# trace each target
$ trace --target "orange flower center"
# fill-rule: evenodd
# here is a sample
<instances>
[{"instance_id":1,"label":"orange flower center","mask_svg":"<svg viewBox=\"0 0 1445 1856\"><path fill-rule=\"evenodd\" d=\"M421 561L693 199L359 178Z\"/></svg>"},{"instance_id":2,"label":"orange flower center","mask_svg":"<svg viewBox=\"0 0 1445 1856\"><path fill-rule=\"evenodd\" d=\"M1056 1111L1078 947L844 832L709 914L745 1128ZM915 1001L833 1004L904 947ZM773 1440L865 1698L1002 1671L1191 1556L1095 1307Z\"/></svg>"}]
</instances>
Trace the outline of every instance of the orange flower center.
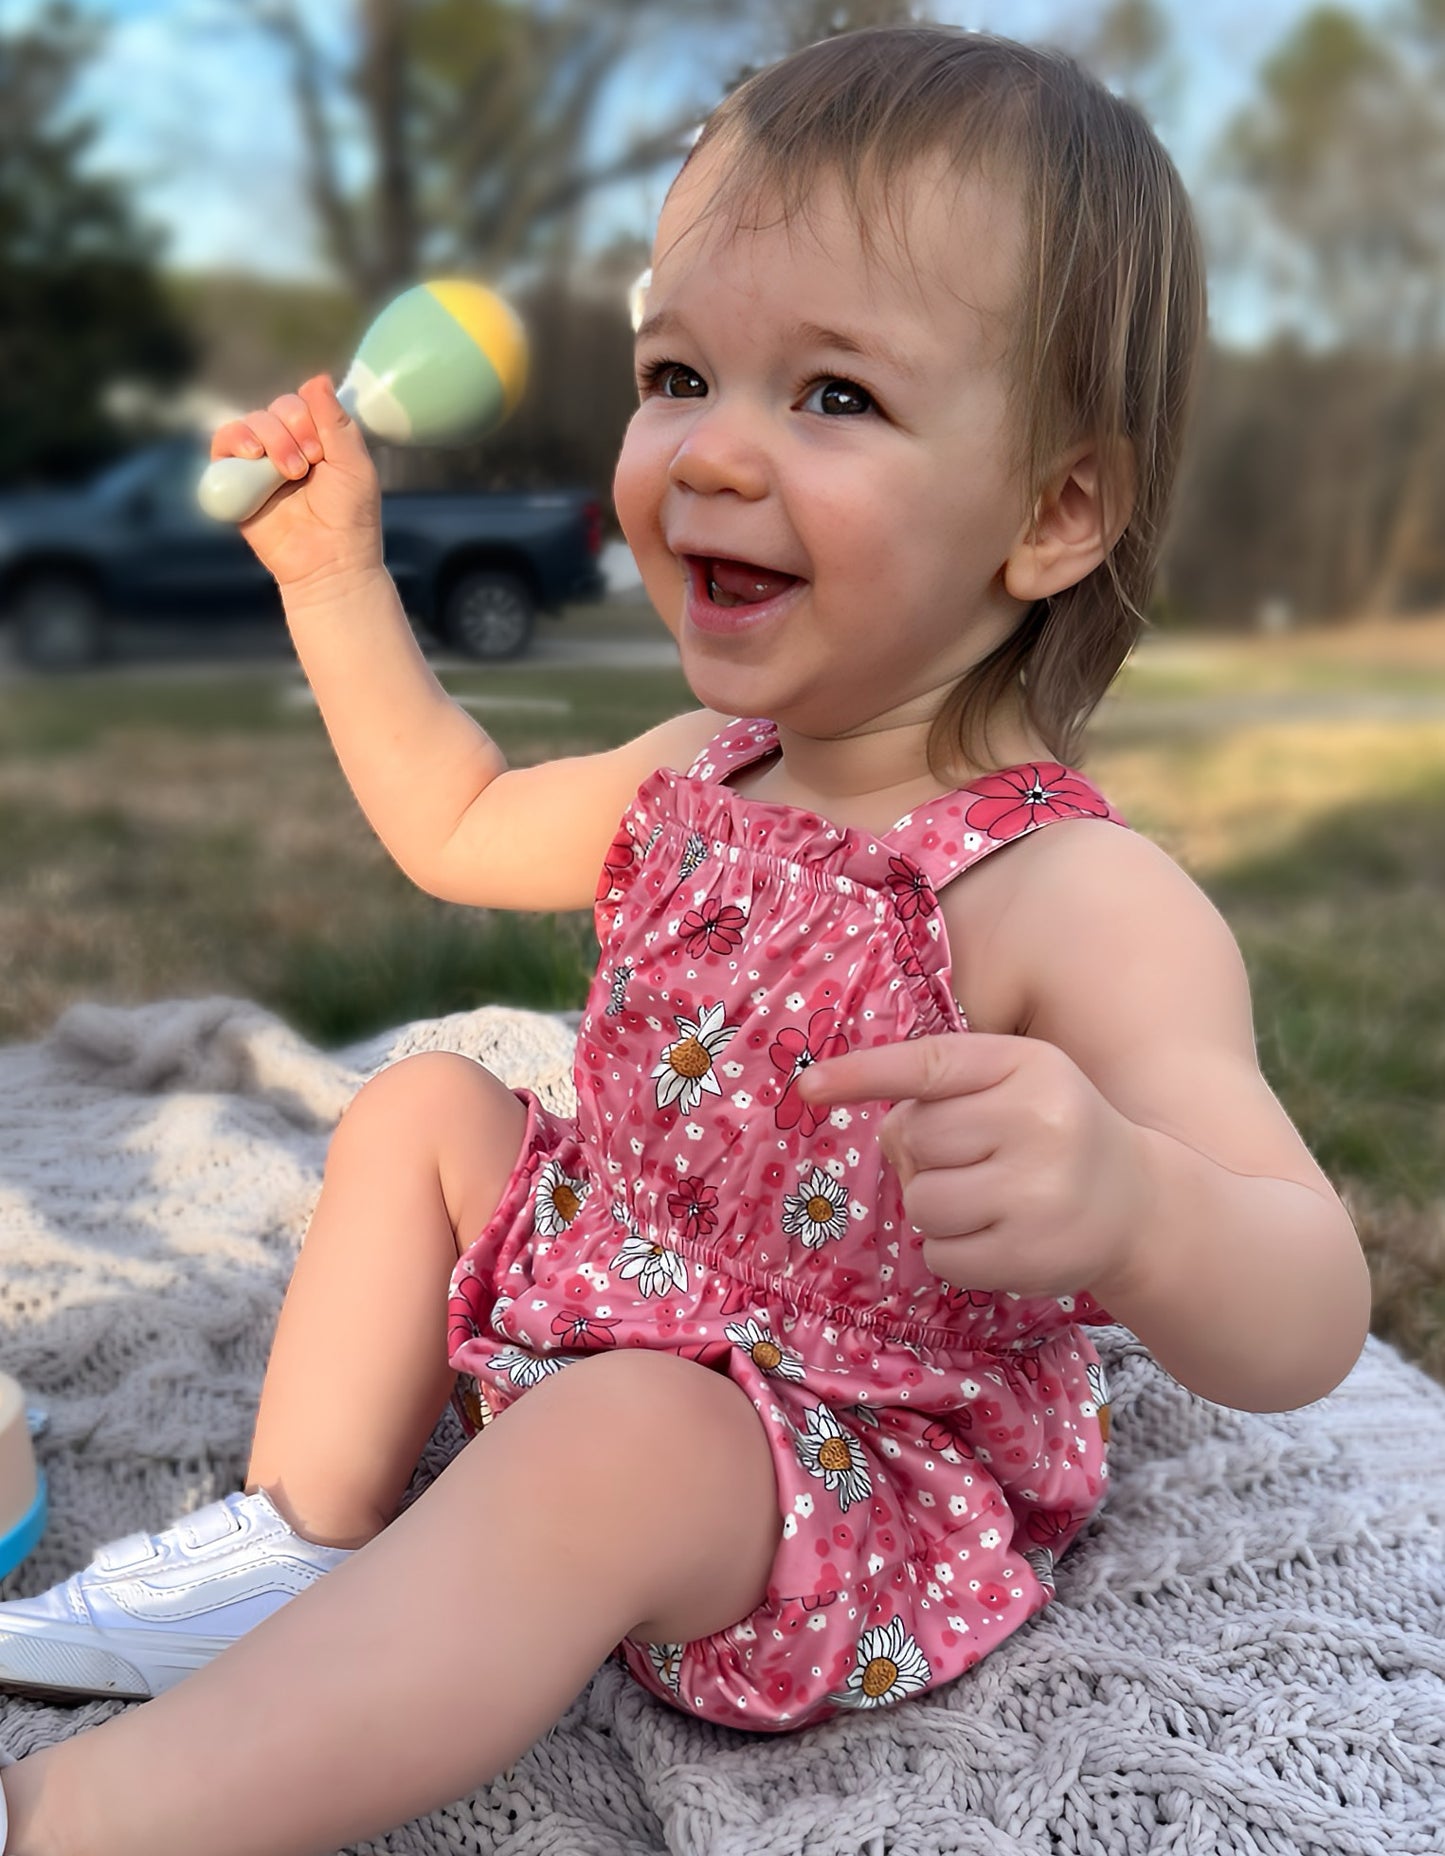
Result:
<instances>
[{"instance_id":1,"label":"orange flower center","mask_svg":"<svg viewBox=\"0 0 1445 1856\"><path fill-rule=\"evenodd\" d=\"M845 1471L851 1467L851 1454L844 1439L837 1437L829 1437L822 1444L819 1451L819 1463L823 1469L833 1471Z\"/></svg>"},{"instance_id":2,"label":"orange flower center","mask_svg":"<svg viewBox=\"0 0 1445 1856\"><path fill-rule=\"evenodd\" d=\"M751 1358L764 1371L772 1370L780 1364L782 1357L781 1349L772 1341L760 1341L751 1350Z\"/></svg>"},{"instance_id":3,"label":"orange flower center","mask_svg":"<svg viewBox=\"0 0 1445 1856\"><path fill-rule=\"evenodd\" d=\"M898 1676L897 1664L885 1657L874 1657L868 1664L863 1674L861 1685L864 1693L872 1699L884 1694L893 1686Z\"/></svg>"},{"instance_id":4,"label":"orange flower center","mask_svg":"<svg viewBox=\"0 0 1445 1856\"><path fill-rule=\"evenodd\" d=\"M689 1037L680 1041L670 1049L667 1060L676 1073L690 1080L696 1080L707 1074L712 1066L711 1055L696 1037Z\"/></svg>"},{"instance_id":5,"label":"orange flower center","mask_svg":"<svg viewBox=\"0 0 1445 1856\"><path fill-rule=\"evenodd\" d=\"M822 1223L829 1221L833 1215L835 1208L831 1200L819 1193L808 1200L806 1209L808 1217L815 1222Z\"/></svg>"},{"instance_id":6,"label":"orange flower center","mask_svg":"<svg viewBox=\"0 0 1445 1856\"><path fill-rule=\"evenodd\" d=\"M559 1216L564 1222L569 1223L576 1217L581 1201L576 1192L568 1184L560 1183L552 1191L552 1204Z\"/></svg>"}]
</instances>

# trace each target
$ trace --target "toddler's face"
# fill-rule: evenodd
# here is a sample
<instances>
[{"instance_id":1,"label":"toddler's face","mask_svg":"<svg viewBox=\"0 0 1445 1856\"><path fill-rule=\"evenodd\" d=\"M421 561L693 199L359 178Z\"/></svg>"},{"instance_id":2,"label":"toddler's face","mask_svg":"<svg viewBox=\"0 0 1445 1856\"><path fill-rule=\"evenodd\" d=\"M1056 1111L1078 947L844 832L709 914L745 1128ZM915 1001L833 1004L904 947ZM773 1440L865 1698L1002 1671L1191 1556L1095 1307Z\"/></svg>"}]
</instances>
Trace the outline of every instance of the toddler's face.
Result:
<instances>
[{"instance_id":1,"label":"toddler's face","mask_svg":"<svg viewBox=\"0 0 1445 1856\"><path fill-rule=\"evenodd\" d=\"M834 737L931 716L959 675L1012 629L1022 609L1003 589L1001 568L1025 525L1027 500L1016 469L1017 434L1005 359L1018 272L1022 214L1008 193L981 180L936 182L929 170L908 187L907 247L881 222L870 257L842 189L827 189L804 220L735 231L703 217L724 152L707 148L676 184L661 217L637 359L641 400L625 441L614 484L619 517L657 611L679 642L683 669L698 700L725 713L766 716L808 735Z\"/></svg>"}]
</instances>

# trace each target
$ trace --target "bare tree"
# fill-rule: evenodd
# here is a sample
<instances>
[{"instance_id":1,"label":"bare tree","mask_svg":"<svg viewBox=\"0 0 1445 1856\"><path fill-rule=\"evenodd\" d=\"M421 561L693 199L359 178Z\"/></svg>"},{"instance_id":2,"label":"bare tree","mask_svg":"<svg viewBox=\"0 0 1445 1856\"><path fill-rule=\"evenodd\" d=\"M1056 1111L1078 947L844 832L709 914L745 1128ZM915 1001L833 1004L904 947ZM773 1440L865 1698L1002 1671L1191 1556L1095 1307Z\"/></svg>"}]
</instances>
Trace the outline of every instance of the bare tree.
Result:
<instances>
[{"instance_id":1,"label":"bare tree","mask_svg":"<svg viewBox=\"0 0 1445 1856\"><path fill-rule=\"evenodd\" d=\"M1321 463L1354 479L1348 560L1361 577L1352 590L1359 603L1378 612L1395 611L1412 596L1440 509L1445 446L1440 367L1445 343L1445 214L1440 205L1445 177L1445 8L1436 0L1413 0L1377 26L1338 6L1320 6L1304 17L1263 67L1258 94L1231 126L1223 151L1225 168L1246 190L1257 211L1265 271L1301 336L1318 346L1356 355L1378 390L1372 444Z\"/></svg>"},{"instance_id":2,"label":"bare tree","mask_svg":"<svg viewBox=\"0 0 1445 1856\"><path fill-rule=\"evenodd\" d=\"M677 41L720 19L713 0L357 0L355 61L340 66L308 28L296 0L257 0L244 14L285 47L308 158L307 186L329 256L363 301L378 301L427 268L469 263L499 273L525 259L566 257L576 240L579 208L602 188L682 157L691 133L715 98L702 83L664 118L641 127L619 154L599 160L592 146L599 110L623 62L641 43ZM370 157L371 179L360 189L344 183L338 145L353 123ZM718 33L720 49L737 40L738 24Z\"/></svg>"}]
</instances>

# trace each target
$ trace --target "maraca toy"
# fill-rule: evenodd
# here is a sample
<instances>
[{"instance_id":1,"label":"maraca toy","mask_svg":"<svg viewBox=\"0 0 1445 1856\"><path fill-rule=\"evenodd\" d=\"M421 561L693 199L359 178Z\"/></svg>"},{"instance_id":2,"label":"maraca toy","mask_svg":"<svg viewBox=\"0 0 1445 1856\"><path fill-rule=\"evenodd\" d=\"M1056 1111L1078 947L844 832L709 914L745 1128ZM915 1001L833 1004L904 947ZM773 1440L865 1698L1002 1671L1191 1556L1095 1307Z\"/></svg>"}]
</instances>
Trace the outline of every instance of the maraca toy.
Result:
<instances>
[{"instance_id":1,"label":"maraca toy","mask_svg":"<svg viewBox=\"0 0 1445 1856\"><path fill-rule=\"evenodd\" d=\"M472 442L497 426L512 412L521 396L528 371L525 329L513 310L490 289L465 279L431 281L407 290L388 304L368 327L336 397L368 435L396 444L444 444ZM234 457L212 461L201 477L196 496L203 512L219 521L242 522L254 515L286 480L266 457L255 460Z\"/></svg>"}]
</instances>

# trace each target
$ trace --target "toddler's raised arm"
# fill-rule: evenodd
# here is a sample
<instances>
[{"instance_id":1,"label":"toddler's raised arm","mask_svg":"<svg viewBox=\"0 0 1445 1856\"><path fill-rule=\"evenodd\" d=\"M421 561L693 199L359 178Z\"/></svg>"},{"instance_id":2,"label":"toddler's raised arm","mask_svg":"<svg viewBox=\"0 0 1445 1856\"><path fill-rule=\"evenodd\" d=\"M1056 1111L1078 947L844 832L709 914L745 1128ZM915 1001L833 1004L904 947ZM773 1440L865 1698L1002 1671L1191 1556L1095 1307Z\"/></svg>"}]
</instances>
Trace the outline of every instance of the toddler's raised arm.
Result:
<instances>
[{"instance_id":1,"label":"toddler's raised arm","mask_svg":"<svg viewBox=\"0 0 1445 1856\"><path fill-rule=\"evenodd\" d=\"M624 809L642 778L660 764L685 767L726 718L697 710L661 725L615 751L510 772L498 744L442 688L424 658L383 561L379 485L363 436L338 403L330 379L318 376L264 409L219 428L212 442L212 457L267 455L290 480L241 531L279 585L295 647L348 782L368 819L397 863L419 886L448 900L509 908L582 908L592 902L598 871Z\"/></svg>"}]
</instances>

